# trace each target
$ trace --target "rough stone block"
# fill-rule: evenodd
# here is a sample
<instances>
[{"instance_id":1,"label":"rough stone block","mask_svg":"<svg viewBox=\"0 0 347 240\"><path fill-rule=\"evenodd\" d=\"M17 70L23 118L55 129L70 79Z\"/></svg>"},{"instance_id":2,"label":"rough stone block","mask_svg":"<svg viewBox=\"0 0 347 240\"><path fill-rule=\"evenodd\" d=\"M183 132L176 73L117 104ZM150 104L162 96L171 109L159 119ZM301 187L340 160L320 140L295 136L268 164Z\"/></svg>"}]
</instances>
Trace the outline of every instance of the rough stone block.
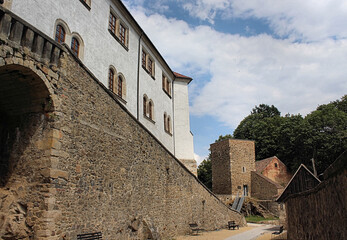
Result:
<instances>
[{"instance_id":1,"label":"rough stone block","mask_svg":"<svg viewBox=\"0 0 347 240\"><path fill-rule=\"evenodd\" d=\"M53 46L52 45L49 41L46 41L44 45L42 57L45 61L49 62L51 58L51 54Z\"/></svg>"},{"instance_id":2,"label":"rough stone block","mask_svg":"<svg viewBox=\"0 0 347 240\"><path fill-rule=\"evenodd\" d=\"M36 38L34 38L34 42L33 46L32 51L37 54L41 57L41 55L43 51L44 44L44 40L40 35L36 35Z\"/></svg>"},{"instance_id":3,"label":"rough stone block","mask_svg":"<svg viewBox=\"0 0 347 240\"><path fill-rule=\"evenodd\" d=\"M51 56L51 63L58 65L60 54L61 50L57 47L55 45Z\"/></svg>"},{"instance_id":4,"label":"rough stone block","mask_svg":"<svg viewBox=\"0 0 347 240\"><path fill-rule=\"evenodd\" d=\"M23 28L24 28L23 24L17 21L15 21L12 25L10 34L9 38L10 40L15 42L16 44L20 44L21 42L23 32Z\"/></svg>"},{"instance_id":5,"label":"rough stone block","mask_svg":"<svg viewBox=\"0 0 347 240\"><path fill-rule=\"evenodd\" d=\"M7 38L9 34L10 30L10 27L12 18L9 14L5 14L2 18L0 22L0 36Z\"/></svg>"},{"instance_id":6,"label":"rough stone block","mask_svg":"<svg viewBox=\"0 0 347 240\"><path fill-rule=\"evenodd\" d=\"M26 30L23 37L22 42L22 46L30 49L32 48L34 39L34 32L30 29L26 29Z\"/></svg>"}]
</instances>

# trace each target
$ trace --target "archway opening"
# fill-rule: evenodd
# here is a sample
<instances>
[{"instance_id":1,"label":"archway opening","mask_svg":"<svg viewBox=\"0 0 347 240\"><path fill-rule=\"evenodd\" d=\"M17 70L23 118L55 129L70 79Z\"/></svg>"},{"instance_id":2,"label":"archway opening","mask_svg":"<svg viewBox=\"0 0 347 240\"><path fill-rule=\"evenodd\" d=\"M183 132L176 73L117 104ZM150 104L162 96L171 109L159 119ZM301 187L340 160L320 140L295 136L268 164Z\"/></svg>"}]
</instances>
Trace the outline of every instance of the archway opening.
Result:
<instances>
[{"instance_id":1,"label":"archway opening","mask_svg":"<svg viewBox=\"0 0 347 240\"><path fill-rule=\"evenodd\" d=\"M15 170L22 176L33 176L32 168L30 167L30 162L40 157L38 153L34 148L37 147L37 139L32 140L34 135L40 135L43 130L48 124L44 115L47 111L51 111L53 106L48 89L42 79L30 69L19 65L7 65L0 68L0 187L5 187ZM21 169L16 169L19 165Z\"/></svg>"}]
</instances>

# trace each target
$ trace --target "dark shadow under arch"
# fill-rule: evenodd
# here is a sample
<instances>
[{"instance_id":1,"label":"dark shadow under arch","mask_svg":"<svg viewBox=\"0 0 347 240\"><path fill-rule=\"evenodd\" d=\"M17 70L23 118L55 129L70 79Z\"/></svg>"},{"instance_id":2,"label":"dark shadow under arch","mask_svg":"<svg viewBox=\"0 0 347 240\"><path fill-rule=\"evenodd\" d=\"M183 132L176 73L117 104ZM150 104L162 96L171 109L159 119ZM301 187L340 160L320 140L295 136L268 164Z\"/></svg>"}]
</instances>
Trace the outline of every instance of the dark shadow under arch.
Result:
<instances>
[{"instance_id":1,"label":"dark shadow under arch","mask_svg":"<svg viewBox=\"0 0 347 240\"><path fill-rule=\"evenodd\" d=\"M21 157L26 148L30 144L31 138L37 131L39 127L44 127L47 122L44 114L53 110L53 104L48 90L43 80L35 73L31 69L18 65L9 65L0 67L0 187L5 187L13 171L19 162L23 160Z\"/></svg>"}]
</instances>

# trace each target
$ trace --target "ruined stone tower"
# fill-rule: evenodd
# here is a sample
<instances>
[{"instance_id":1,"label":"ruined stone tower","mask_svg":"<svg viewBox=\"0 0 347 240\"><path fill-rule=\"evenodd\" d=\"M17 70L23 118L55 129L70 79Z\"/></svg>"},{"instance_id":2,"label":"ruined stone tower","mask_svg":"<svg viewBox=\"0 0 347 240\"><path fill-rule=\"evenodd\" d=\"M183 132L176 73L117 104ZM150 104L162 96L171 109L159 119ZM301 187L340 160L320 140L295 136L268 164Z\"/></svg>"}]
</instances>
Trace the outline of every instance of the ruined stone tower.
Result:
<instances>
[{"instance_id":1,"label":"ruined stone tower","mask_svg":"<svg viewBox=\"0 0 347 240\"><path fill-rule=\"evenodd\" d=\"M250 196L251 190L251 171L255 171L255 148L254 141L246 140L228 139L223 141L211 144L210 144L212 164L212 189L215 194L236 196L236 194Z\"/></svg>"}]
</instances>

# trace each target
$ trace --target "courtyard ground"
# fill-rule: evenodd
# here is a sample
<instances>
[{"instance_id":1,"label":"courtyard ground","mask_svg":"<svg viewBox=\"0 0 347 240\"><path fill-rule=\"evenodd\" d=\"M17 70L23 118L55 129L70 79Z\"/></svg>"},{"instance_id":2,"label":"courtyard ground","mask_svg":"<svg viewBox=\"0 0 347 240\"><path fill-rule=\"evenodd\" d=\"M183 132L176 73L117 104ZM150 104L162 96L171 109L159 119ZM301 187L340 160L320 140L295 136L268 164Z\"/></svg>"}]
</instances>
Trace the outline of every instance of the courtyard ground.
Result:
<instances>
[{"instance_id":1,"label":"courtyard ground","mask_svg":"<svg viewBox=\"0 0 347 240\"><path fill-rule=\"evenodd\" d=\"M232 230L224 229L213 231L207 231L202 233L198 235L189 235L176 237L175 240L269 240L271 239L271 233L278 230L278 227L273 225L260 224L256 224L248 223L248 227L242 227L237 230ZM273 239L287 239L282 237L280 238L272 238Z\"/></svg>"}]
</instances>

